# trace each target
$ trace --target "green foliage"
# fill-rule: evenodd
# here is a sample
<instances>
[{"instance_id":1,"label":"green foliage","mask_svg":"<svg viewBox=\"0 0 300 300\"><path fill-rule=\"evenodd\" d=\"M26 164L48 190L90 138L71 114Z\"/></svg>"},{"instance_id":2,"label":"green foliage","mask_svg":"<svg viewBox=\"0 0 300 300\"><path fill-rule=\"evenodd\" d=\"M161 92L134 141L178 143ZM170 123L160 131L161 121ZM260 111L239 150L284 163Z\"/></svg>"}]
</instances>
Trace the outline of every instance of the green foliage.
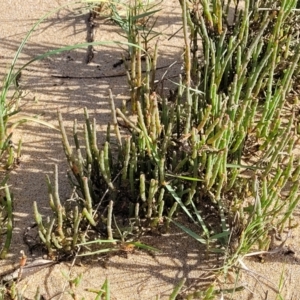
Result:
<instances>
[{"instance_id":1,"label":"green foliage","mask_svg":"<svg viewBox=\"0 0 300 300\"><path fill-rule=\"evenodd\" d=\"M75 192L72 196L72 199L62 204L59 196L58 187L58 173L57 166L55 166L55 170L54 183L52 183L48 177L47 179L49 199L49 204L52 210L52 217L47 217L45 221L38 210L36 202L35 201L33 206L35 219L37 223L39 236L41 240L46 247L49 254L52 258L62 255L74 253L78 250L86 251L86 241L93 239L98 236L97 234L89 235L88 232L90 226L97 227L99 232L103 232L102 228L106 228L110 221L106 221L98 215L96 215L96 210L93 209L92 202L87 184L87 178L82 178L83 187L85 194L85 198L81 198ZM98 241L97 244L100 245L100 250L98 246L98 253L113 251L113 245L117 242L111 238L110 236L109 239L104 241ZM88 247L87 245L88 250L93 251ZM81 249L77 247L81 245Z\"/></svg>"},{"instance_id":2,"label":"green foliage","mask_svg":"<svg viewBox=\"0 0 300 300\"><path fill-rule=\"evenodd\" d=\"M171 221L199 242L207 246L207 251L225 252L224 270L235 264L255 247L265 251L270 247L272 229L282 232L285 227L293 228L293 212L299 201L299 159L294 154L297 132L293 105L287 105L287 99L293 98L292 89L299 76L300 45L297 41L297 34L293 28L296 17L294 10L298 1L276 1L277 9L272 9L273 1L245 1L245 7L241 11L235 3L233 21L228 17L231 1L181 0L185 49L184 54L184 76L180 77L174 100L170 101L163 95L159 95L154 92L157 46L152 59L147 51L147 44L153 31L139 23L142 19L151 17L157 11L149 7L142 11L137 0L133 6L128 6L126 18L117 11L116 2L111 3L112 19L123 29L128 40L130 59L128 70L128 80L131 91L132 110L136 118L127 115L115 106L111 90L110 99L113 125L108 125L106 139L102 146L97 141L96 120L91 120L85 108L85 121L82 139L76 120L74 124L72 144L66 133L61 114L58 115L64 150L70 167L69 177L76 190L71 202L61 203L58 191L57 168L53 184L48 178L48 190L52 215L45 222L34 203L34 211L41 240L46 246L50 255L54 256L58 253L73 253L82 246L85 252L79 255L96 254L116 250L114 242L136 240L146 230L166 231ZM194 231L172 219L182 209L199 230ZM205 297L210 300L219 293L212 285L208 290L195 292L189 297ZM67 50L88 45L82 44L63 48L41 55L35 60ZM0 129L12 114L1 108ZM146 75L142 77L142 53L146 49ZM2 131L2 144L1 149L8 149L7 132ZM183 279L169 298L174 300L184 284ZM210 215L218 216L218 221L208 226ZM203 12L196 8L202 3ZM121 135L121 130L126 130L127 135ZM107 282L100 292L109 286ZM13 81L11 74L8 80Z\"/></svg>"},{"instance_id":3,"label":"green foliage","mask_svg":"<svg viewBox=\"0 0 300 300\"><path fill-rule=\"evenodd\" d=\"M197 171L203 170L202 175L194 174L199 178L203 178L206 182L201 192L209 197L212 203L222 204L218 209L221 221L223 207L227 225L231 226L230 249L235 254L229 259L232 264L238 256L248 253L255 244L261 249L269 249L269 231L274 227L282 231L285 225L291 226L292 213L299 200L297 191L299 187L298 172L298 162L293 153L294 146L296 139L294 113L288 106L286 100L289 96L294 81L297 75L297 66L300 55L300 46L295 40L297 31L292 28L295 17L294 9L297 1L278 1L280 9L273 14L267 9L271 4L267 1L260 2L261 11L253 1L245 1L245 7L242 11L236 7L232 22L227 19L230 1L222 6L220 1L203 1L203 15L196 8L189 13L186 1L182 1L183 17L183 24L187 24L191 33L191 46L186 40L185 65L186 74L185 89L186 100L185 111L192 113L184 130L198 146L198 151L194 156L198 159ZM202 44L203 59L199 59L198 42ZM197 204L198 200L196 192L192 201ZM195 88L204 93L191 93ZM291 191L287 194L283 192L287 187ZM233 248L234 243L239 246Z\"/></svg>"}]
</instances>

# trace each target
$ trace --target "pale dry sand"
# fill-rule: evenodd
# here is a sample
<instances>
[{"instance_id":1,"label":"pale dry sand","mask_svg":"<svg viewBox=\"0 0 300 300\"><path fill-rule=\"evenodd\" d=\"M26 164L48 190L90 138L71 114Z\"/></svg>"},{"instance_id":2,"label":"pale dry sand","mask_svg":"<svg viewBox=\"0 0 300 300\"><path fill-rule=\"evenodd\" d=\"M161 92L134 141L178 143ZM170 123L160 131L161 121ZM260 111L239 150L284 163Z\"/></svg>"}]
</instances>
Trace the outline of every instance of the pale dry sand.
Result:
<instances>
[{"instance_id":1,"label":"pale dry sand","mask_svg":"<svg viewBox=\"0 0 300 300\"><path fill-rule=\"evenodd\" d=\"M103 47L97 46L95 56L91 64L86 64L86 49L74 50L57 55L31 65L24 70L20 83L25 95L22 101L22 112L31 115L42 115L42 119L57 125L56 110L61 109L67 127L71 128L75 117L80 123L83 119L83 107L87 107L91 117L97 119L100 140L106 129L106 123L111 120L107 97L109 88L113 90L118 105L129 96L125 77L94 79L56 79L50 75L87 76L97 76L123 72L122 66L113 70L112 65L120 58L122 51L116 47ZM112 299L154 299L158 295L163 299L168 299L172 289L182 277L187 277L187 285L196 285L206 281L207 272L202 269L213 267L217 262L213 256L210 262L205 261L204 249L192 239L174 229L173 233L163 238L150 237L145 241L163 251L154 257L139 251L126 257L116 256L110 258L107 269L103 268L101 261L83 262L83 266L75 266L72 270L72 277L83 272L83 281L77 289L77 294L93 300L96 296L85 291L86 288L99 289L107 277L111 283ZM23 141L22 160L20 167L10 173L11 189L14 195L14 233L11 253L8 259L0 262L0 273L11 268L17 262L21 248L30 256L23 240L24 229L33 224L32 202L37 200L40 210L46 215L49 210L45 176L53 174L53 164L59 164L59 181L61 199L67 199L70 195L70 187L66 176L67 166L61 144L59 133L40 125L29 123L17 130L13 138L16 143L21 136ZM266 258L264 264L252 259L245 260L246 266L271 281L265 285L263 279L255 275L258 280L250 276L243 275L240 281L247 284L250 292L246 291L237 295L232 299L275 299L273 290L279 287L280 276L283 272L285 281L282 295L287 299L300 299L300 288L298 283L300 276L300 269L298 257L299 241L299 229L294 229L292 239L287 240L296 250L295 256L285 256L278 254ZM0 70L1 78L6 71L19 44L33 24L45 13L57 7L72 2L64 0L14 1L3 0L1 4L0 18L1 22L0 38L1 42L0 55L1 63ZM37 55L62 46L82 43L86 41L87 31L87 11L67 7L47 19L32 36L26 46L18 62L19 67ZM165 33L160 37L159 66L169 65L175 61L180 62L183 45L182 31L177 32L181 25L179 1L173 0L163 1L157 29ZM69 295L60 293L67 281L61 273L68 271L69 266L66 262L44 269L20 282L20 287L27 286L25 296L32 299L37 286L48 298L57 295L54 299L70 299ZM95 40L120 40L119 29L107 20L99 19ZM178 75L181 71L179 63L169 71L168 76ZM164 70L158 73L159 80ZM171 41L167 38L175 34Z\"/></svg>"}]
</instances>

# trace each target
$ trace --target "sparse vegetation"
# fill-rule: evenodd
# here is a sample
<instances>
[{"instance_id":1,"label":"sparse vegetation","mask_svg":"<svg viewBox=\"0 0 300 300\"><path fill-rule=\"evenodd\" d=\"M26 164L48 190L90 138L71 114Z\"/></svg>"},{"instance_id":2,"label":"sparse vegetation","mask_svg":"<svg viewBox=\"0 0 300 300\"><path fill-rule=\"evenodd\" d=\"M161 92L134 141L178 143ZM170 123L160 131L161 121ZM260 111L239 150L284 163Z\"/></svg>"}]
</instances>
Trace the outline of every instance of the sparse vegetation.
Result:
<instances>
[{"instance_id":1,"label":"sparse vegetation","mask_svg":"<svg viewBox=\"0 0 300 300\"><path fill-rule=\"evenodd\" d=\"M57 166L52 181L48 178L48 192L52 216L43 218L34 203L34 214L40 238L52 258L100 253L116 250L115 244L129 241L136 247L155 249L138 242L141 236L147 231L166 232L171 222L205 246L207 252L219 252L223 258L215 273L226 277L230 269L240 267L245 256L255 251L266 254L272 246L273 236L298 225L292 214L299 202L300 165L294 150L299 138L298 117L295 112L298 96L300 46L298 29L294 28L298 15L297 0L260 1L259 5L254 1L246 0L242 9L229 1L181 0L184 50L184 72L178 79L173 101L155 92L154 84L158 44L152 56L148 51L149 42L159 35L154 31L155 19L150 22L160 7L135 0L126 5L126 16L120 13L116 1L109 2L111 17L123 30L128 41L129 63L123 58L127 73L132 106L129 113L115 107L112 90L109 96L111 107L112 123L108 124L105 142L100 146L96 138L96 120L90 120L87 109L84 109L85 122L82 133L74 120L73 135L74 147L65 131L62 114L58 113L59 128L66 158L70 167L69 178L75 191L71 200L62 203L58 191ZM14 159L13 148L9 146L8 120L17 112L18 97L13 96L12 102L7 100L8 89L17 79L18 72L13 76L14 61L2 91L0 111L0 162L6 150L8 154L7 168L12 166ZM12 206L7 184L0 212L0 220L7 221L7 239L0 256L4 258L9 248L12 229ZM243 287L217 289L212 284L208 289L181 294L188 299L213 299L220 294L238 292ZM97 293L97 299L109 299L109 286L107 280ZM186 224L180 224L175 216L185 213L198 230L192 229ZM41 55L38 59L70 49L95 44L95 42L67 47ZM170 295L170 299L176 299L185 284L184 278ZM72 295L78 279L69 281ZM211 225L208 221L212 213L219 218ZM146 73L142 74L143 50L145 55ZM18 118L15 124L23 123L24 119ZM8 215L1 214L4 207Z\"/></svg>"}]
</instances>

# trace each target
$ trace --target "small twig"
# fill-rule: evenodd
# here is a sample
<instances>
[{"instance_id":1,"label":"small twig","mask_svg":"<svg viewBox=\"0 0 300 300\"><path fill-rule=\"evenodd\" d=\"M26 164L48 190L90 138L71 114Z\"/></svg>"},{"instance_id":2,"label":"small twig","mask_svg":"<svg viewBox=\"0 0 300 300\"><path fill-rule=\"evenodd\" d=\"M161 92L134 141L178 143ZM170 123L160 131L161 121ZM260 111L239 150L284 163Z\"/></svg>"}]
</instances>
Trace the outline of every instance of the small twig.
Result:
<instances>
[{"instance_id":1,"label":"small twig","mask_svg":"<svg viewBox=\"0 0 300 300\"><path fill-rule=\"evenodd\" d=\"M183 26L181 27L174 33L168 38L168 41L172 39L179 31L183 29Z\"/></svg>"},{"instance_id":2,"label":"small twig","mask_svg":"<svg viewBox=\"0 0 300 300\"><path fill-rule=\"evenodd\" d=\"M249 269L244 263L241 259L238 259L238 261L241 266L242 267L235 267L238 268L249 273L253 278L255 278L260 285L262 284L261 280L258 279L258 277L263 279L269 283L263 283L270 288L276 293L277 293L278 295L279 291L271 285L273 285L273 282L260 274L254 271Z\"/></svg>"},{"instance_id":3,"label":"small twig","mask_svg":"<svg viewBox=\"0 0 300 300\"><path fill-rule=\"evenodd\" d=\"M164 73L161 78L158 82L155 82L158 84L164 80L165 78L165 77L171 68L179 62L176 61L174 62L170 65L168 66L166 71Z\"/></svg>"}]
</instances>

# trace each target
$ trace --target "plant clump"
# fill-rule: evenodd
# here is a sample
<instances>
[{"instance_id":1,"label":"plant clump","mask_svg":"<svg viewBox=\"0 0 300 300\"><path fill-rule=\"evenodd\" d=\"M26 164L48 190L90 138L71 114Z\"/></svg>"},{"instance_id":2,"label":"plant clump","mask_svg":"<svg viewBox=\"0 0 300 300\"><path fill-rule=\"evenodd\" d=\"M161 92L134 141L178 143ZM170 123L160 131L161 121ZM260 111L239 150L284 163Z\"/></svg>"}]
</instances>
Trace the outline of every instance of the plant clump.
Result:
<instances>
[{"instance_id":1,"label":"plant clump","mask_svg":"<svg viewBox=\"0 0 300 300\"><path fill-rule=\"evenodd\" d=\"M55 190L50 205L56 217L49 221L47 227L40 229L54 247L59 237L61 247L69 228L66 224L72 224L68 247L75 248L74 235L77 229L81 231L90 225L103 239L129 238L137 239L146 229L164 232L171 220L200 242L207 245L207 250L227 253L227 264L233 264L254 247L265 250L270 248L272 229L282 232L285 227L293 227L293 212L299 200L299 159L294 152L297 135L295 105L287 102L287 98L293 94L294 83L298 80L298 64L300 56L300 47L292 24L296 17L294 10L297 1L281 1L274 13L270 1L261 1L259 5L248 0L242 10L237 5L230 7L231 2L211 1L189 1L181 0L185 51L184 56L184 74L178 80L174 101L169 101L166 96L157 94L151 80L151 72L154 62L146 58L147 71L144 78L134 82L139 84L131 88L140 91L130 100L135 101L136 121L115 106L111 91L110 96L112 124L108 126L105 143L100 147L97 142L96 120L90 120L86 109L83 143L79 137L77 121L74 122L73 136L75 148L71 146L63 125L62 116L58 115L64 148L71 172L70 177L80 196L71 213L65 212L66 207L58 202ZM185 211L192 221L197 224L199 231L193 232L174 220L174 212ZM140 70L140 54L131 63ZM218 221L211 225L207 224L211 215L217 216ZM232 8L234 13L233 21L227 16ZM80 226L75 222L76 216L80 216ZM137 50L141 51L140 40L137 40ZM121 135L121 130L127 130L126 134Z\"/></svg>"}]
</instances>

